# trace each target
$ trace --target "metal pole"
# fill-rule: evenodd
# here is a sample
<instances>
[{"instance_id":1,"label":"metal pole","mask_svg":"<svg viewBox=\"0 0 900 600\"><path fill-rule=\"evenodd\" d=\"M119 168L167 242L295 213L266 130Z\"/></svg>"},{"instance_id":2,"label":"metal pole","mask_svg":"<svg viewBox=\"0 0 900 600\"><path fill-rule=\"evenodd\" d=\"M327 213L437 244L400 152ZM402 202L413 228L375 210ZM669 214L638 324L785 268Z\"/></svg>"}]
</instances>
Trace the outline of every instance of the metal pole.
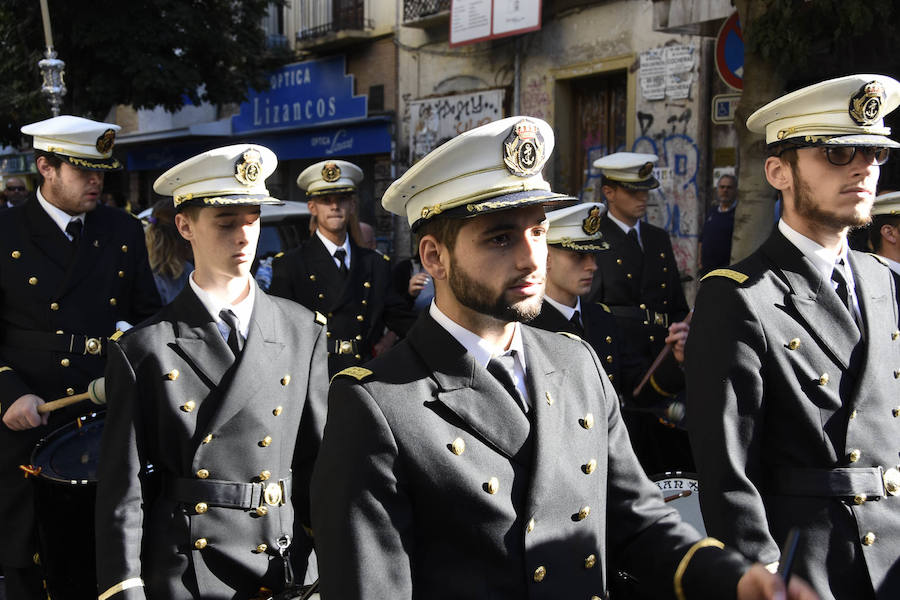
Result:
<instances>
[{"instance_id":1,"label":"metal pole","mask_svg":"<svg viewBox=\"0 0 900 600\"><path fill-rule=\"evenodd\" d=\"M47 0L40 0L43 26L46 49L44 53L44 58L38 64L43 79L42 92L49 102L53 116L59 116L62 98L67 92L64 81L64 73L65 63L57 58L57 54L53 49L52 33Z\"/></svg>"}]
</instances>

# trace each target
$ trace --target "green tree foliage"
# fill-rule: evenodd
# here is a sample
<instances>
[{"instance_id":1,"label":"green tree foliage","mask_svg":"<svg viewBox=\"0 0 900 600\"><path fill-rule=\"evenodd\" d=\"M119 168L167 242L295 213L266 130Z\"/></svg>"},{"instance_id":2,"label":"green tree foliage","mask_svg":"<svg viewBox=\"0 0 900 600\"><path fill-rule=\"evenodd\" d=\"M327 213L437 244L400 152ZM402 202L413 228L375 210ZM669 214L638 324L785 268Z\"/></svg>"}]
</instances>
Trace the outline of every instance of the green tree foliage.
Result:
<instances>
[{"instance_id":1,"label":"green tree foliage","mask_svg":"<svg viewBox=\"0 0 900 600\"><path fill-rule=\"evenodd\" d=\"M160 106L173 112L189 101L196 104L203 101L220 104L244 101L248 88L263 89L269 87L264 73L291 59L287 49L268 49L261 23L270 1L260 0L49 0L54 46L60 59L66 61L65 80L68 90L61 113L103 119L112 106L121 104L141 108ZM0 142L17 144L20 140L19 129L23 124L51 116L48 105L40 94L41 76L37 66L45 46L38 0L4 0L0 5Z\"/></svg>"}]
</instances>

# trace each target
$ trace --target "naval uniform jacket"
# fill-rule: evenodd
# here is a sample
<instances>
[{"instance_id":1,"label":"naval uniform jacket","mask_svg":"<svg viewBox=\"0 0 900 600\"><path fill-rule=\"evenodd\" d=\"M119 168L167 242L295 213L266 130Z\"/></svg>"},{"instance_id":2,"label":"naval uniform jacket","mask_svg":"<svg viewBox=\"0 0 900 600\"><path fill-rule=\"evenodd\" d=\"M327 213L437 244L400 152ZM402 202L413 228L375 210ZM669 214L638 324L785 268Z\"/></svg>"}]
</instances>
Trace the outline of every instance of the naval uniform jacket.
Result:
<instances>
[{"instance_id":1,"label":"naval uniform jacket","mask_svg":"<svg viewBox=\"0 0 900 600\"><path fill-rule=\"evenodd\" d=\"M643 246L643 253L633 246L620 227L605 214L600 227L604 240L610 244L610 249L596 254L599 270L595 275L596 288L591 299L607 306L615 317L622 338L621 353L622 389L627 408L652 409L658 404L667 404L679 389L666 389L656 393L648 392L633 400L631 392L653 360L663 348L669 324L683 320L689 310L683 291L670 239L665 230L645 222L640 224L640 235Z\"/></svg>"},{"instance_id":2,"label":"naval uniform jacket","mask_svg":"<svg viewBox=\"0 0 900 600\"><path fill-rule=\"evenodd\" d=\"M0 416L22 395L32 393L47 401L86 391L89 381L103 375L108 337L115 333L117 320L135 324L151 316L161 306L149 266L141 222L123 211L100 205L86 214L80 241L76 248L33 196L25 204L5 210L0 218ZM33 564L35 523L31 482L23 478L19 465L27 465L39 439L91 409L91 403L82 403L51 413L49 425L15 432L0 424L0 543L0 564L24 567ZM86 341L96 339L90 346L96 353L89 352Z\"/></svg>"},{"instance_id":3,"label":"naval uniform jacket","mask_svg":"<svg viewBox=\"0 0 900 600\"><path fill-rule=\"evenodd\" d=\"M531 420L492 375L426 312L422 314L404 341L363 368L348 369L333 379L329 394L329 416L311 487L312 511L322 595L329 600L374 599L425 599L602 598L608 582L607 558L614 555L630 565L657 598L672 598L674 579L681 579L687 598L733 598L737 580L746 566L738 556L705 546L685 555L699 536L662 502L660 491L644 477L631 449L620 415L616 394L588 343L523 325ZM676 566L684 562L684 578L674 578Z\"/></svg>"},{"instance_id":4,"label":"naval uniform jacket","mask_svg":"<svg viewBox=\"0 0 900 600\"><path fill-rule=\"evenodd\" d=\"M188 286L150 322L125 334L111 348L106 378L108 410L101 450L96 514L98 590L111 592L110 598L248 598L263 586L278 592L285 585L278 541L287 535L294 541L290 553L296 578L302 582L311 543L301 524L308 524L308 482L324 427L326 379L324 319L291 302L267 296L257 288L247 340L237 362L206 308ZM237 494L244 507L226 506ZM152 464L153 475L143 476L146 464Z\"/></svg>"},{"instance_id":5,"label":"naval uniform jacket","mask_svg":"<svg viewBox=\"0 0 900 600\"><path fill-rule=\"evenodd\" d=\"M715 270L702 281L687 347L687 376L691 440L700 477L702 510L707 531L763 564L779 560L779 550L791 526L799 526L802 536L793 571L810 582L823 599L896 598L900 583L900 497L886 492L879 469L896 472L900 458L900 338L895 290L889 271L876 257L855 251L849 253L862 319L862 337L831 284L778 230L754 254L729 269Z\"/></svg>"},{"instance_id":6,"label":"naval uniform jacket","mask_svg":"<svg viewBox=\"0 0 900 600\"><path fill-rule=\"evenodd\" d=\"M583 326L578 326L567 319L556 307L545 301L538 316L527 324L533 327L552 332L565 332L576 335L586 340L592 347L600 359L609 379L618 391L619 375L618 369L619 355L619 335L614 317L601 305L581 302L581 321Z\"/></svg>"},{"instance_id":7,"label":"naval uniform jacket","mask_svg":"<svg viewBox=\"0 0 900 600\"><path fill-rule=\"evenodd\" d=\"M389 258L372 250L358 246L351 239L350 266L346 279L341 276L335 261L317 235L314 235L301 246L275 259L273 263L273 279L268 293L295 301L310 309L325 314L328 320L328 351L329 375L333 375L344 368L361 364L371 358L373 346L383 337L385 326L403 337L415 319L415 314L408 310L405 300L392 290Z\"/></svg>"}]
</instances>

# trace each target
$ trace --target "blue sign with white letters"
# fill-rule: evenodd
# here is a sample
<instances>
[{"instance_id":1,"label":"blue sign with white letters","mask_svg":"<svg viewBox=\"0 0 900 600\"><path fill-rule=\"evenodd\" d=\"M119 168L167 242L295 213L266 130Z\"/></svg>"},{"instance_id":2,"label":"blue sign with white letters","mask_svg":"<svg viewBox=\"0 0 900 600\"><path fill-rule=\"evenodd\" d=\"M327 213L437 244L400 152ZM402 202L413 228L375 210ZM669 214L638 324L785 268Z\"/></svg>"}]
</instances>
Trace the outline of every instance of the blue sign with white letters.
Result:
<instances>
[{"instance_id":1,"label":"blue sign with white letters","mask_svg":"<svg viewBox=\"0 0 900 600\"><path fill-rule=\"evenodd\" d=\"M232 117L232 129L235 134L273 130L302 128L349 119L364 118L367 114L367 95L353 96L353 75L346 74L346 64L344 56L320 60L314 60L289 64L269 74L271 88L261 93L251 89L248 101L241 104L240 114Z\"/></svg>"}]
</instances>

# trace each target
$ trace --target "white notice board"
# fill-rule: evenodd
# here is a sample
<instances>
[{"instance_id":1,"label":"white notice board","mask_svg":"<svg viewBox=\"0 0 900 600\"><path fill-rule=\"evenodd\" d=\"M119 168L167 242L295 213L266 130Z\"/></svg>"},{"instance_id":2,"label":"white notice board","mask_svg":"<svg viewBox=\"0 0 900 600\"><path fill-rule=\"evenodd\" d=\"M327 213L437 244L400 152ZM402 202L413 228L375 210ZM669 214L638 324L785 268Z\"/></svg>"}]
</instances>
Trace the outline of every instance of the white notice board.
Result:
<instances>
[{"instance_id":1,"label":"white notice board","mask_svg":"<svg viewBox=\"0 0 900 600\"><path fill-rule=\"evenodd\" d=\"M451 0L450 17L450 46L457 46L536 30L541 28L541 12L542 0Z\"/></svg>"}]
</instances>

